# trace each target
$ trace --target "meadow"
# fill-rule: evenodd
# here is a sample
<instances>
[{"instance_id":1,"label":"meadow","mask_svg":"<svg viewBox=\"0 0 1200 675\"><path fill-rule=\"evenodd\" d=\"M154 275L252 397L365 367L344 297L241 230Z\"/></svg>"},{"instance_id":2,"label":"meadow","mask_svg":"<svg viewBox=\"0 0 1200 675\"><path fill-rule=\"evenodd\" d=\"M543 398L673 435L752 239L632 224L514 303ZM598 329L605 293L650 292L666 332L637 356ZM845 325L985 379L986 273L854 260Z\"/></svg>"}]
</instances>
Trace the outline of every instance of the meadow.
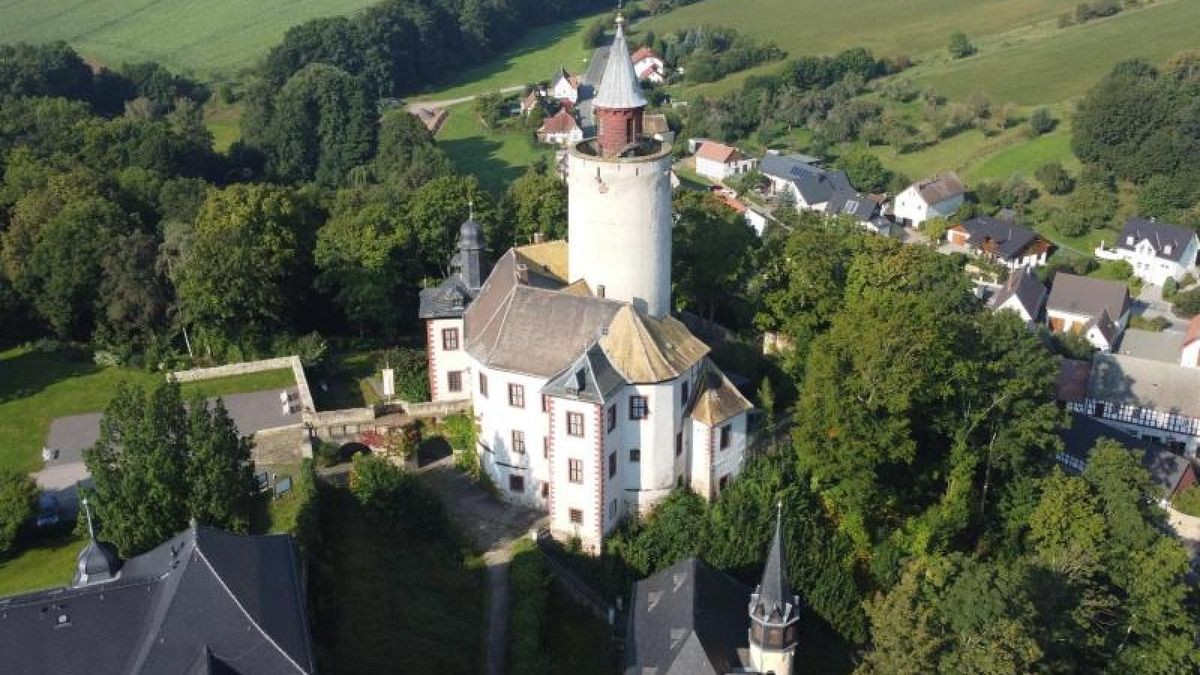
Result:
<instances>
[{"instance_id":1,"label":"meadow","mask_svg":"<svg viewBox=\"0 0 1200 675\"><path fill-rule=\"evenodd\" d=\"M472 103L464 103L449 108L449 116L436 137L440 145L459 171L476 176L484 188L495 193L503 191L509 183L521 175L526 167L543 158L553 162L554 152L553 146L539 145L534 142L530 131L518 128L489 129L483 126L476 114Z\"/></svg>"},{"instance_id":2,"label":"meadow","mask_svg":"<svg viewBox=\"0 0 1200 675\"><path fill-rule=\"evenodd\" d=\"M250 65L280 41L288 28L313 18L354 13L380 0L208 0L196 3L183 0L86 0L72 3L65 0L9 0L0 4L0 43L66 40L87 57L110 65L152 60L176 70L210 78L228 74Z\"/></svg>"}]
</instances>

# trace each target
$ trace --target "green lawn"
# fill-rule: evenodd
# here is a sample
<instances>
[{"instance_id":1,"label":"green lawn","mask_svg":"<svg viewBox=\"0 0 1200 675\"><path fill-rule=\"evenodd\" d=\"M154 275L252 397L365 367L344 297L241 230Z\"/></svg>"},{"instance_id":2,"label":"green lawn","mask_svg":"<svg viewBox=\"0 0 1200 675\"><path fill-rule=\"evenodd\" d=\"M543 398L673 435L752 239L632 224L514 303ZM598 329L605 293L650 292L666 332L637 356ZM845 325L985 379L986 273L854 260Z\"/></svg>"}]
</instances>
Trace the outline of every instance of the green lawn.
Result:
<instances>
[{"instance_id":1,"label":"green lawn","mask_svg":"<svg viewBox=\"0 0 1200 675\"><path fill-rule=\"evenodd\" d=\"M476 176L484 188L494 192L500 192L523 173L525 169L541 157L553 162L554 147L536 144L530 132L523 129L507 129L495 130L484 128L475 114L473 104L466 103L450 107L448 117L437 137L438 143L459 170Z\"/></svg>"},{"instance_id":2,"label":"green lawn","mask_svg":"<svg viewBox=\"0 0 1200 675\"><path fill-rule=\"evenodd\" d=\"M74 572L75 558L85 541L74 536L70 525L64 525L52 532L34 533L24 545L22 552L16 557L0 560L0 597L68 585Z\"/></svg>"},{"instance_id":3,"label":"green lawn","mask_svg":"<svg viewBox=\"0 0 1200 675\"><path fill-rule=\"evenodd\" d=\"M364 351L339 354L327 360L326 363L309 375L309 382L318 410L333 410L364 407L378 402L379 398L369 381L376 373L376 362L379 354L374 351Z\"/></svg>"},{"instance_id":4,"label":"green lawn","mask_svg":"<svg viewBox=\"0 0 1200 675\"><path fill-rule=\"evenodd\" d=\"M1004 179L1014 174L1021 174L1028 180L1033 180L1033 174L1040 166L1053 161L1061 162L1072 174L1077 174L1080 165L1078 160L1071 151L1069 129L1062 126L1052 132L1033 139L1022 139L1012 145L992 153L968 170L965 177L969 180L988 179Z\"/></svg>"},{"instance_id":5,"label":"green lawn","mask_svg":"<svg viewBox=\"0 0 1200 675\"><path fill-rule=\"evenodd\" d=\"M88 360L41 353L22 348L0 351L0 465L33 472L41 466L40 451L51 420L57 417L103 410L121 382L150 388L164 381L162 374L127 368L100 368ZM295 383L291 370L284 369L184 384L182 388L185 394L196 392L208 397L285 387Z\"/></svg>"},{"instance_id":6,"label":"green lawn","mask_svg":"<svg viewBox=\"0 0 1200 675\"><path fill-rule=\"evenodd\" d=\"M223 105L213 99L206 103L204 110L204 123L212 135L214 149L218 152L226 153L233 143L241 139L241 133L240 122L244 107L238 103L231 105Z\"/></svg>"},{"instance_id":7,"label":"green lawn","mask_svg":"<svg viewBox=\"0 0 1200 675\"><path fill-rule=\"evenodd\" d=\"M9 0L0 4L0 43L66 40L83 54L107 64L154 60L176 70L210 76L221 70L227 73L250 65L280 41L288 28L316 17L350 14L374 4L380 0L208 0L204 2L188 2L181 0L112 0L70 3L65 0Z\"/></svg>"},{"instance_id":8,"label":"green lawn","mask_svg":"<svg viewBox=\"0 0 1200 675\"><path fill-rule=\"evenodd\" d=\"M581 73L586 70L592 50L584 47L581 37L583 31L599 14L535 28L529 31L505 52L486 63L465 70L450 82L436 90L423 93L416 99L427 100L445 100L459 98L550 79L560 65L572 73Z\"/></svg>"}]
</instances>

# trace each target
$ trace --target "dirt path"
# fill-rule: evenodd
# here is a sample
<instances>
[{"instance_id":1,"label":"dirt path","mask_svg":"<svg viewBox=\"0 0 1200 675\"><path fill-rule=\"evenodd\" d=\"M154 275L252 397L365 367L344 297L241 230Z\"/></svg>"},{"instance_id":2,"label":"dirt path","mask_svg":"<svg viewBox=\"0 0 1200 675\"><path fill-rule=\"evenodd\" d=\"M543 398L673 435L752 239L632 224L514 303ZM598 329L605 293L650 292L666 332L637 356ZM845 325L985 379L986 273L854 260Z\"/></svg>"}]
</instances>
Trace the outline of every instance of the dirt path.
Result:
<instances>
[{"instance_id":1,"label":"dirt path","mask_svg":"<svg viewBox=\"0 0 1200 675\"><path fill-rule=\"evenodd\" d=\"M406 103L406 109L414 113L420 109L424 109L445 108L474 100L480 94L474 94L456 98L440 100L419 100ZM502 93L510 93L523 90L524 85L518 85L501 88L498 92Z\"/></svg>"},{"instance_id":2,"label":"dirt path","mask_svg":"<svg viewBox=\"0 0 1200 675\"><path fill-rule=\"evenodd\" d=\"M487 599L487 619L483 643L484 665L483 672L489 675L501 675L505 671L508 619L510 602L509 583L509 567L511 559L511 544L543 524L546 517L542 513L502 503L452 467L450 458L444 458L421 469L425 481L440 497L453 518L478 550L484 551L483 559L486 567Z\"/></svg>"}]
</instances>

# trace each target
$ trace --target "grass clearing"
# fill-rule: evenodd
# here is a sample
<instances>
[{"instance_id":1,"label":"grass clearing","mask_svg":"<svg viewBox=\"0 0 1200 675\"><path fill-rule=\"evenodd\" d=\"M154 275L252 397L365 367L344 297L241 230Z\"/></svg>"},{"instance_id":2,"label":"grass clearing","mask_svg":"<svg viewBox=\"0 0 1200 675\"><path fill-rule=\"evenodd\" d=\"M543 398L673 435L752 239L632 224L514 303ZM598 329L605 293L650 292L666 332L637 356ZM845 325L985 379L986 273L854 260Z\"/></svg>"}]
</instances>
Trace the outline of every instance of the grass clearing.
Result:
<instances>
[{"instance_id":1,"label":"grass clearing","mask_svg":"<svg viewBox=\"0 0 1200 675\"><path fill-rule=\"evenodd\" d=\"M185 2L178 0L106 0L102 2L69 2L38 0L10 0L0 4L0 43L66 40L83 54L110 65L153 60L177 71L212 77L247 67L281 41L286 29L317 17L351 14L379 2L375 0L210 0L203 2Z\"/></svg>"},{"instance_id":2,"label":"grass clearing","mask_svg":"<svg viewBox=\"0 0 1200 675\"><path fill-rule=\"evenodd\" d=\"M380 353L374 351L365 351L339 354L329 359L309 376L310 385L318 410L334 410L363 407L377 403L380 399L370 382L376 373L376 362Z\"/></svg>"},{"instance_id":3,"label":"grass clearing","mask_svg":"<svg viewBox=\"0 0 1200 675\"><path fill-rule=\"evenodd\" d=\"M464 103L449 108L449 114L437 137L438 143L460 172L476 175L483 187L495 193L503 191L507 185L524 173L526 168L542 158L553 162L554 150L552 146L537 144L533 139L532 133L524 129L488 129L483 126L476 115L472 103Z\"/></svg>"},{"instance_id":4,"label":"grass clearing","mask_svg":"<svg viewBox=\"0 0 1200 675\"><path fill-rule=\"evenodd\" d=\"M70 583L74 570L76 556L84 544L84 539L73 534L73 523L64 523L51 531L35 532L19 544L21 552L14 557L0 560L0 597L64 586Z\"/></svg>"},{"instance_id":5,"label":"grass clearing","mask_svg":"<svg viewBox=\"0 0 1200 675\"><path fill-rule=\"evenodd\" d=\"M204 124L212 135L214 150L221 153L226 153L233 144L241 139L241 132L240 121L245 107L240 103L226 105L219 103L214 99L210 99L204 106Z\"/></svg>"},{"instance_id":6,"label":"grass clearing","mask_svg":"<svg viewBox=\"0 0 1200 675\"><path fill-rule=\"evenodd\" d=\"M14 348L0 352L0 465L33 472L41 467L40 452L52 418L104 410L120 383L127 383L152 388L163 382L164 374L129 368L102 368L83 358L37 352L26 348ZM206 397L287 387L295 384L291 369L281 369L185 384L181 387L185 395L197 392Z\"/></svg>"}]
</instances>

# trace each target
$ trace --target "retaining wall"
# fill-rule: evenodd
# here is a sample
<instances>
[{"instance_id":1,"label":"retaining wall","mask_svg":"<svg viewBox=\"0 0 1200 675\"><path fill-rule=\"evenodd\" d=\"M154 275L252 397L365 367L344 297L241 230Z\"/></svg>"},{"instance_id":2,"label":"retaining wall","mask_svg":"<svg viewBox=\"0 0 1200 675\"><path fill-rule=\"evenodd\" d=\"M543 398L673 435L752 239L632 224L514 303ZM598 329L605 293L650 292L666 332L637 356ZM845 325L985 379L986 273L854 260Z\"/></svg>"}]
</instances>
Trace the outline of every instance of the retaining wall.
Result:
<instances>
[{"instance_id":1,"label":"retaining wall","mask_svg":"<svg viewBox=\"0 0 1200 675\"><path fill-rule=\"evenodd\" d=\"M267 359L173 372L167 375L168 379L178 382L192 382L287 368L292 370L302 407L302 411L309 413L317 411L312 397L300 357L293 355Z\"/></svg>"}]
</instances>

